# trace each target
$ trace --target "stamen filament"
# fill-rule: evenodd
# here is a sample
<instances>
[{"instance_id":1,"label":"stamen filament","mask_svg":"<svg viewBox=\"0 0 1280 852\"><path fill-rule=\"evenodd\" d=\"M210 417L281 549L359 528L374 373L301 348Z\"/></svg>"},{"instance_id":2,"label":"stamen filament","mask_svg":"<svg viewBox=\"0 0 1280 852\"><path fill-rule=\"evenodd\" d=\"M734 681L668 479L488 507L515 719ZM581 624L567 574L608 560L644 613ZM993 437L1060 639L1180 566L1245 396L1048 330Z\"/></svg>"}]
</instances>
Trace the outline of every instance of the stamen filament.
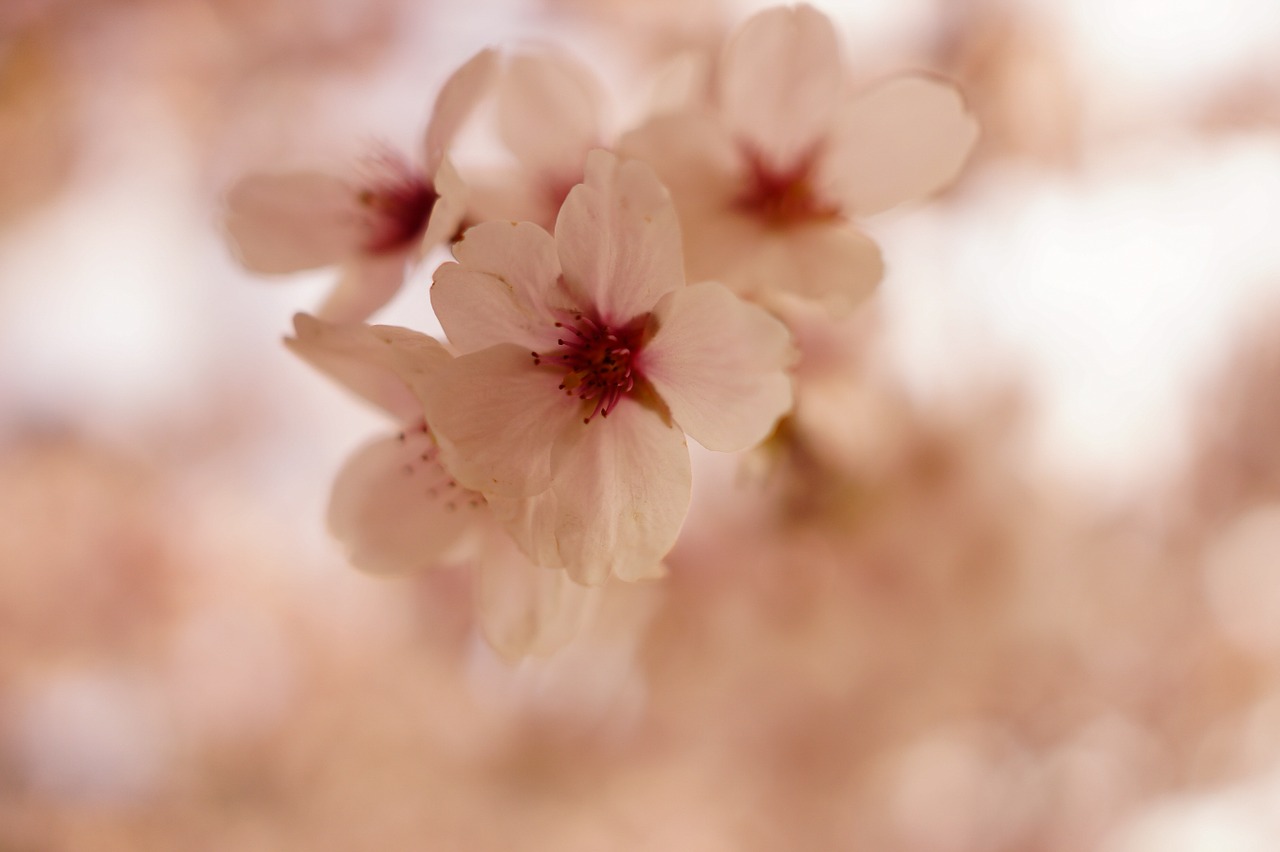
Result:
<instances>
[{"instance_id":1,"label":"stamen filament","mask_svg":"<svg viewBox=\"0 0 1280 852\"><path fill-rule=\"evenodd\" d=\"M557 351L543 353L531 352L535 366L549 366L564 369L567 373L557 388L584 402L595 402L583 423L588 423L597 416L606 417L616 408L622 398L635 389L637 374L632 361L639 350L638 343L643 321L639 320L626 327L615 328L592 317L574 312L569 320L555 322L554 327L567 330L570 334L557 338Z\"/></svg>"}]
</instances>

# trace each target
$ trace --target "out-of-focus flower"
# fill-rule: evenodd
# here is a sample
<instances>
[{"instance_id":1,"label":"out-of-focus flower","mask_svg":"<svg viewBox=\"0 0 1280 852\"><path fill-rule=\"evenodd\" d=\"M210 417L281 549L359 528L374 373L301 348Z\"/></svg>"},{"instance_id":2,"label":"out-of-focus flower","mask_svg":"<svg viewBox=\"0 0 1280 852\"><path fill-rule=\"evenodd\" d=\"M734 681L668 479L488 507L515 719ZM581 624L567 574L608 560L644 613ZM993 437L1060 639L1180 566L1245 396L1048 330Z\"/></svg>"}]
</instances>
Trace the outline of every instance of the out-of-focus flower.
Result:
<instances>
[{"instance_id":1,"label":"out-of-focus flower","mask_svg":"<svg viewBox=\"0 0 1280 852\"><path fill-rule=\"evenodd\" d=\"M1013 9L1003 2L981 2L956 18L946 37L941 40L937 60L960 85L982 129L982 139L973 159L994 162L1012 159L1025 164L1050 168L1072 168L1079 162L1085 134L1079 76L1072 71L1061 30L1050 26L1032 8Z\"/></svg>"},{"instance_id":2,"label":"out-of-focus flower","mask_svg":"<svg viewBox=\"0 0 1280 852\"><path fill-rule=\"evenodd\" d=\"M437 341L424 335L391 326L333 325L303 314L295 318L295 337L285 340L289 348L309 363L393 416L404 428L396 434L370 442L350 457L336 479L328 510L330 531L345 545L348 558L357 568L378 574L428 568L444 561L470 528L484 498L457 485L436 461L438 452L415 396L400 377L411 363L420 371L438 369L452 357Z\"/></svg>"},{"instance_id":3,"label":"out-of-focus flower","mask_svg":"<svg viewBox=\"0 0 1280 852\"><path fill-rule=\"evenodd\" d=\"M613 573L625 579L647 575L674 543L689 504L691 479L685 432L710 449L735 452L761 441L791 404L791 384L783 369L791 353L787 328L760 308L744 303L719 283L685 284L678 223L670 198L648 165L596 150L588 156L585 181L571 191L558 217L555 238L533 223L487 223L469 230L454 248L458 261L438 268L431 294L436 313L451 342L464 353L423 382L427 414L441 446L444 463L461 484L485 493L527 553L539 564L562 566L581 582L600 585Z\"/></svg>"},{"instance_id":4,"label":"out-of-focus flower","mask_svg":"<svg viewBox=\"0 0 1280 852\"><path fill-rule=\"evenodd\" d=\"M336 478L329 505L328 524L355 567L376 574L392 574L431 568L469 557L478 571L476 602L481 627L492 645L508 657L550 653L571 639L594 603L595 592L572 582L564 573L533 566L494 521L482 495L459 485L440 464L438 449L413 388L452 359L436 340L400 327L331 324L300 313L295 319L295 336L286 341L289 348L318 369L394 417L405 427L393 436L377 439L362 447L346 463Z\"/></svg>"},{"instance_id":5,"label":"out-of-focus flower","mask_svg":"<svg viewBox=\"0 0 1280 852\"><path fill-rule=\"evenodd\" d=\"M57 46L39 32L30 34L19 31L6 36L4 53L0 56L0 150L5 153L0 163L0 224L8 224L26 215L60 189L83 145L75 136L73 111L67 107L68 83L66 70L59 66ZM0 34L6 29L0 19Z\"/></svg>"},{"instance_id":6,"label":"out-of-focus flower","mask_svg":"<svg viewBox=\"0 0 1280 852\"><path fill-rule=\"evenodd\" d=\"M1220 533L1242 514L1275 501L1280 493L1280 458L1275 437L1280 426L1280 343L1274 334L1280 311L1273 304L1256 309L1256 317L1237 332L1238 345L1214 371L1205 387L1197 391L1199 399L1192 425L1196 451L1184 486L1173 494L1188 504L1179 511Z\"/></svg>"},{"instance_id":7,"label":"out-of-focus flower","mask_svg":"<svg viewBox=\"0 0 1280 852\"><path fill-rule=\"evenodd\" d=\"M642 65L660 62L683 49L717 40L721 37L733 12L733 4L720 0L647 0L643 3L632 0L543 0L542 4L553 12L576 24L580 21L599 34L599 39L610 52Z\"/></svg>"},{"instance_id":8,"label":"out-of-focus flower","mask_svg":"<svg viewBox=\"0 0 1280 852\"><path fill-rule=\"evenodd\" d=\"M768 9L747 20L728 40L717 64L714 104L657 117L622 139L620 151L649 161L673 194L685 233L687 266L691 279L724 279L744 295L760 299L782 291L840 306L856 304L876 286L884 272L876 243L849 224L853 217L869 216L934 192L953 180L976 139L978 130L956 90L946 82L919 75L897 76L853 97L847 94L837 36L830 21L816 9L803 5Z\"/></svg>"},{"instance_id":9,"label":"out-of-focus flower","mask_svg":"<svg viewBox=\"0 0 1280 852\"><path fill-rule=\"evenodd\" d=\"M455 135L489 85L497 58L492 50L483 50L457 70L439 92L426 132L421 166L389 147L368 158L363 174L353 178L318 172L249 175L231 188L227 194L225 228L238 257L247 268L260 273L279 274L340 264L341 280L318 314L334 322L360 322L388 302L403 283L407 265L456 233L466 207L466 187L445 154Z\"/></svg>"},{"instance_id":10,"label":"out-of-focus flower","mask_svg":"<svg viewBox=\"0 0 1280 852\"><path fill-rule=\"evenodd\" d=\"M517 167L477 178L467 175L471 201L468 215L476 222L505 219L533 222L550 230L569 191L581 181L588 151L606 145L605 114L606 92L591 70L561 51L549 48L512 55L499 75L496 90L497 129L502 143L517 161Z\"/></svg>"}]
</instances>

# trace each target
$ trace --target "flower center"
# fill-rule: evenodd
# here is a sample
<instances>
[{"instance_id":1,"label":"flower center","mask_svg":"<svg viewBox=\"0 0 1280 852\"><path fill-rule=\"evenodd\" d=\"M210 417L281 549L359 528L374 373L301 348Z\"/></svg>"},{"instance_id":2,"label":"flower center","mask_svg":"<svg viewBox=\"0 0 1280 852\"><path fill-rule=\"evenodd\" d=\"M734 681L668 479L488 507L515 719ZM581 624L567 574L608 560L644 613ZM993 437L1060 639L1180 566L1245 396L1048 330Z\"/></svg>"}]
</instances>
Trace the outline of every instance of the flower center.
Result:
<instances>
[{"instance_id":1,"label":"flower center","mask_svg":"<svg viewBox=\"0 0 1280 852\"><path fill-rule=\"evenodd\" d=\"M836 220L841 216L838 206L820 197L811 183L817 151L807 154L787 169L779 169L767 163L756 153L748 151L744 153L748 165L744 190L735 200L735 208L764 221L769 227L782 228L807 223Z\"/></svg>"},{"instance_id":2,"label":"flower center","mask_svg":"<svg viewBox=\"0 0 1280 852\"><path fill-rule=\"evenodd\" d=\"M567 394L585 401L594 401L594 409L583 419L586 424L596 416L607 417L622 397L634 389L640 377L635 363L643 327L643 318L625 327L615 328L580 313L574 313L569 320L556 323L556 327L565 331L565 336L557 340L559 349L549 353L532 353L535 365L548 364L563 368L567 374L558 387Z\"/></svg>"},{"instance_id":3,"label":"flower center","mask_svg":"<svg viewBox=\"0 0 1280 852\"><path fill-rule=\"evenodd\" d=\"M373 255L402 250L422 235L438 197L434 187L424 174L405 160L399 153L383 149L369 160L369 176L357 197L366 219L367 236L364 243L364 250Z\"/></svg>"}]
</instances>

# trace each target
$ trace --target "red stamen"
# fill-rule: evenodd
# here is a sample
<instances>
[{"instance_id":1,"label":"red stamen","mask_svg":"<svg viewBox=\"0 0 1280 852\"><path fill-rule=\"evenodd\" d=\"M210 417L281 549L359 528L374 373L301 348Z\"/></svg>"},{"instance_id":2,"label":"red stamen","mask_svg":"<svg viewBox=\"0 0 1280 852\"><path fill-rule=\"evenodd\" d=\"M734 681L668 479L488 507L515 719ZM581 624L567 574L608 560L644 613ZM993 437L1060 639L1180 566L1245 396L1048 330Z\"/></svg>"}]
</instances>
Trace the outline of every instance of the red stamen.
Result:
<instances>
[{"instance_id":1,"label":"red stamen","mask_svg":"<svg viewBox=\"0 0 1280 852\"><path fill-rule=\"evenodd\" d=\"M583 314L573 314L571 320L555 323L555 327L565 329L571 334L557 340L558 350L550 353L531 353L535 366L548 365L565 370L567 374L558 387L569 395L595 404L583 421L589 423L597 414L606 418L624 397L635 388L637 375L634 363L644 322L643 317L623 328L614 328Z\"/></svg>"}]
</instances>

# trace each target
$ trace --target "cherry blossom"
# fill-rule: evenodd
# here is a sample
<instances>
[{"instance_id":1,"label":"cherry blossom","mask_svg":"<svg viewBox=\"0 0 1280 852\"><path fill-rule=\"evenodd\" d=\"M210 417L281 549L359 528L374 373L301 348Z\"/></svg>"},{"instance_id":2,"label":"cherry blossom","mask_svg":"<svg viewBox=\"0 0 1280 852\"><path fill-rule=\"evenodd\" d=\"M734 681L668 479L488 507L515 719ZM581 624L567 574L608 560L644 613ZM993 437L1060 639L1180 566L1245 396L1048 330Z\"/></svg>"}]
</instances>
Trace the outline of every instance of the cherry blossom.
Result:
<instances>
[{"instance_id":1,"label":"cherry blossom","mask_svg":"<svg viewBox=\"0 0 1280 852\"><path fill-rule=\"evenodd\" d=\"M227 191L225 231L240 261L253 272L279 274L335 265L342 267L341 279L318 315L336 322L360 322L388 302L402 286L407 266L455 234L463 218L467 201L467 188L445 154L455 136L490 83L495 63L495 51L483 50L452 74L439 93L424 138L421 164L389 147L381 147L366 158L357 176L342 176L315 171L248 175Z\"/></svg>"},{"instance_id":2,"label":"cherry blossom","mask_svg":"<svg viewBox=\"0 0 1280 852\"><path fill-rule=\"evenodd\" d=\"M560 208L570 189L582 181L584 161L589 150L604 146L606 137L606 92L592 71L565 53L549 47L515 53L506 60L494 86L498 135L504 148L514 156L516 167L466 177L471 191L469 216L477 222L498 219L514 219L534 222L548 229L552 228Z\"/></svg>"},{"instance_id":3,"label":"cherry blossom","mask_svg":"<svg viewBox=\"0 0 1280 852\"><path fill-rule=\"evenodd\" d=\"M762 441L791 404L791 383L784 370L791 356L789 333L779 321L715 282L686 285L676 211L650 166L595 150L588 155L584 183L570 191L551 235L533 223L495 222L472 227L453 248L457 260L436 270L431 298L440 323L461 354L420 385L444 463L460 484L483 493L535 563L565 567L580 582L599 585L613 573L627 580L649 575L675 541L690 500L691 472L685 433L713 451L739 451Z\"/></svg>"},{"instance_id":4,"label":"cherry blossom","mask_svg":"<svg viewBox=\"0 0 1280 852\"><path fill-rule=\"evenodd\" d=\"M878 246L850 222L931 194L953 180L976 140L977 128L956 89L943 81L920 75L897 76L856 95L847 94L837 35L829 19L809 5L770 8L748 19L727 41L715 68L713 102L658 116L622 139L618 150L650 162L673 194L684 230L688 270L691 278L721 278L743 295L765 300L782 291L844 308L858 303L876 287L885 270Z\"/></svg>"},{"instance_id":5,"label":"cherry blossom","mask_svg":"<svg viewBox=\"0 0 1280 852\"><path fill-rule=\"evenodd\" d=\"M474 564L478 623L491 645L508 658L549 654L574 638L596 604L597 592L575 583L563 572L533 565L496 521L482 494L459 485L440 463L438 448L414 388L453 358L436 340L401 327L328 323L302 313L295 318L295 334L285 344L307 362L390 415L401 429L364 445L348 459L336 477L327 512L328 525L354 567L373 574L392 575L461 562Z\"/></svg>"}]
</instances>

